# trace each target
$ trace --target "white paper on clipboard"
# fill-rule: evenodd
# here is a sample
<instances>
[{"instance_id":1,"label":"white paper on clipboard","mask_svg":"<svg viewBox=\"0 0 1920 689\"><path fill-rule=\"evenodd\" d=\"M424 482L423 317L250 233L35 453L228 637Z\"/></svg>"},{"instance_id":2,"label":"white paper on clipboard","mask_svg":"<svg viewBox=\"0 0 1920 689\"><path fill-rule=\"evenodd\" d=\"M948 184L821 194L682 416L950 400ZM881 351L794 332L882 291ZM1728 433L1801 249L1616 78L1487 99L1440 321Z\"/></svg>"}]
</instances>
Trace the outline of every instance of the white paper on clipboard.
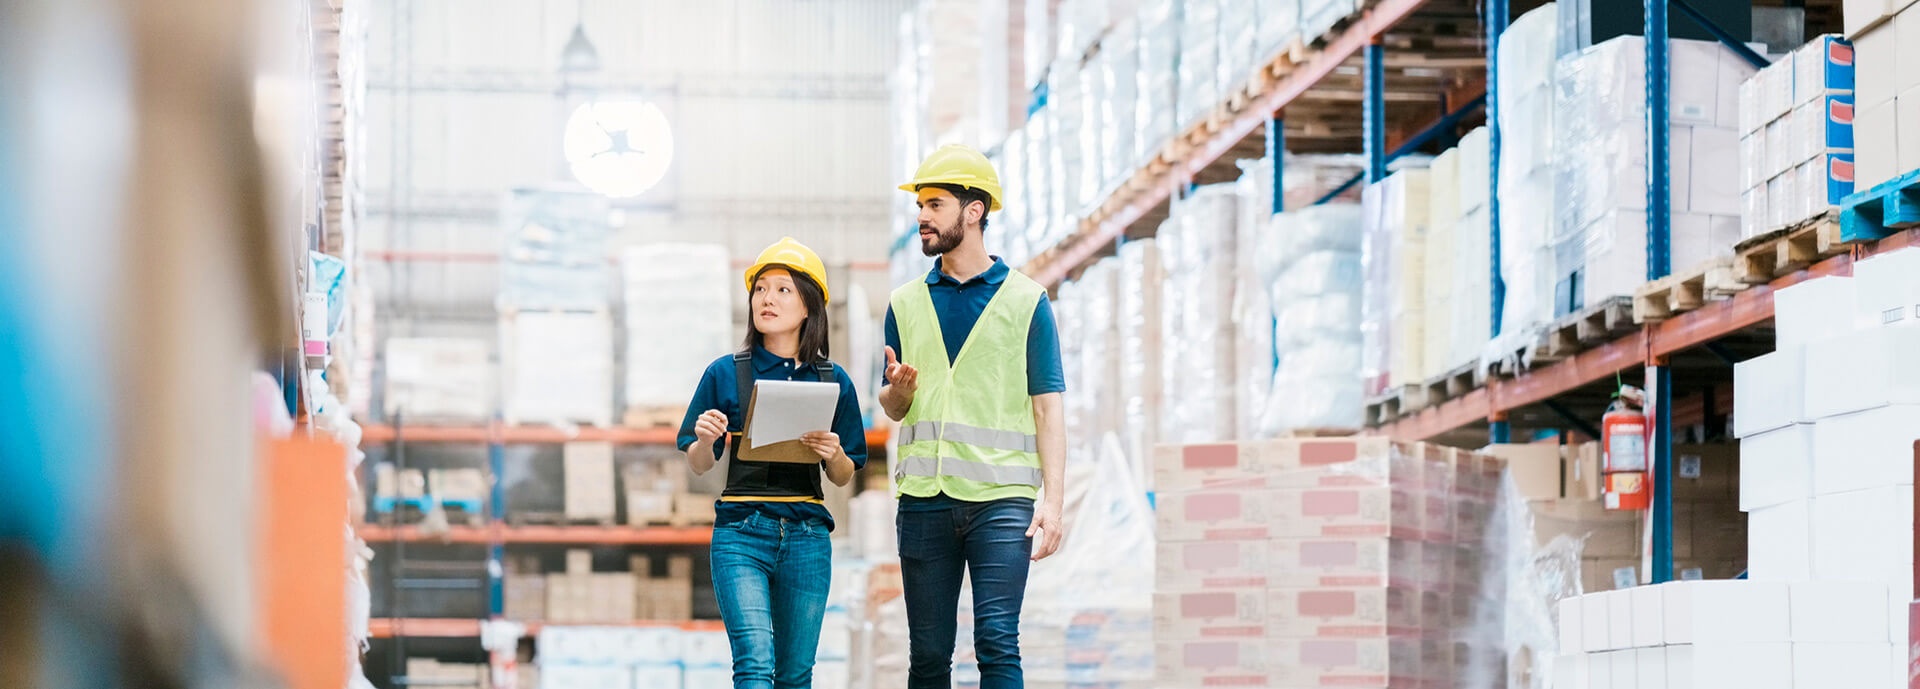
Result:
<instances>
[{"instance_id":1,"label":"white paper on clipboard","mask_svg":"<svg viewBox=\"0 0 1920 689\"><path fill-rule=\"evenodd\" d=\"M747 447L758 447L797 439L807 432L830 431L841 388L837 383L763 380L756 382L751 423L747 431Z\"/></svg>"}]
</instances>

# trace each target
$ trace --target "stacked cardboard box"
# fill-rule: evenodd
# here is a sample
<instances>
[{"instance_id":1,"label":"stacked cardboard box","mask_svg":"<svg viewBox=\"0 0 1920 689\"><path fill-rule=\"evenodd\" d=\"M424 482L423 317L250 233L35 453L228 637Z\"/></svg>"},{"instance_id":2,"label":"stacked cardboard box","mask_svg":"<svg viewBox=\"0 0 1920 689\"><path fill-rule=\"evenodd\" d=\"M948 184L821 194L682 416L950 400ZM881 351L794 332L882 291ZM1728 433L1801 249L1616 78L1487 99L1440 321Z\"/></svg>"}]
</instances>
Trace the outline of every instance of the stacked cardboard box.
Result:
<instances>
[{"instance_id":1,"label":"stacked cardboard box","mask_svg":"<svg viewBox=\"0 0 1920 689\"><path fill-rule=\"evenodd\" d=\"M1361 375L1362 232L1360 206L1349 203L1328 203L1274 215L1260 245L1256 247L1274 318L1273 350L1276 357L1270 399L1265 403L1257 432L1243 432L1241 437L1276 436L1303 429L1356 429L1362 424L1363 386Z\"/></svg>"},{"instance_id":2,"label":"stacked cardboard box","mask_svg":"<svg viewBox=\"0 0 1920 689\"><path fill-rule=\"evenodd\" d=\"M610 315L603 310L587 312L559 311L510 311L500 315L503 413L506 423L583 423L609 427L613 417L613 334Z\"/></svg>"},{"instance_id":3,"label":"stacked cardboard box","mask_svg":"<svg viewBox=\"0 0 1920 689\"><path fill-rule=\"evenodd\" d=\"M547 594L546 613L548 622L567 624L606 622L626 622L636 619L636 579L632 574L623 572L596 573L592 569L591 550L574 549L567 552L566 572L547 575Z\"/></svg>"},{"instance_id":4,"label":"stacked cardboard box","mask_svg":"<svg viewBox=\"0 0 1920 689\"><path fill-rule=\"evenodd\" d=\"M507 619L518 621L541 621L546 619L547 587L547 577L538 558L533 556L510 556L506 564L507 571L504 580L504 614Z\"/></svg>"},{"instance_id":5,"label":"stacked cardboard box","mask_svg":"<svg viewBox=\"0 0 1920 689\"><path fill-rule=\"evenodd\" d=\"M1685 581L1567 598L1559 602L1558 639L1561 652L1552 670L1557 687L1665 687L1669 689L1728 687L1778 689L1844 687L1863 689L1906 687L1904 670L1896 676L1888 672L1891 661L1906 666L1890 639L1905 633L1884 608L1885 587L1855 583L1728 581Z\"/></svg>"},{"instance_id":6,"label":"stacked cardboard box","mask_svg":"<svg viewBox=\"0 0 1920 689\"><path fill-rule=\"evenodd\" d=\"M1554 317L1552 304L1554 264L1551 241L1554 206L1554 102L1557 7L1551 2L1514 20L1499 37L1498 117L1502 130L1502 147L1499 161L1501 274L1506 287L1502 315L1502 332L1525 338Z\"/></svg>"},{"instance_id":7,"label":"stacked cardboard box","mask_svg":"<svg viewBox=\"0 0 1920 689\"><path fill-rule=\"evenodd\" d=\"M1500 645L1504 589L1501 571L1476 554L1504 551L1498 532L1487 529L1501 460L1438 446L1396 444L1380 438L1347 438L1160 447L1156 453L1158 559L1154 610L1157 686L1481 686L1501 678Z\"/></svg>"},{"instance_id":8,"label":"stacked cardboard box","mask_svg":"<svg viewBox=\"0 0 1920 689\"><path fill-rule=\"evenodd\" d=\"M1859 0L1846 3L1847 34L1854 46L1855 68L1856 139L1863 143L1856 152L1856 190L1865 190L1920 167L1920 11L1900 0Z\"/></svg>"},{"instance_id":9,"label":"stacked cardboard box","mask_svg":"<svg viewBox=\"0 0 1920 689\"><path fill-rule=\"evenodd\" d=\"M675 496L688 493L688 473L681 462L667 461L638 462L622 468L622 483L626 507L626 523L633 526L641 526L672 523L688 523L693 515L677 515Z\"/></svg>"},{"instance_id":10,"label":"stacked cardboard box","mask_svg":"<svg viewBox=\"0 0 1920 689\"><path fill-rule=\"evenodd\" d=\"M640 619L671 622L691 620L692 592L692 556L683 554L666 556L665 576L654 576L653 557L646 555L634 555L629 559L635 582L635 612Z\"/></svg>"},{"instance_id":11,"label":"stacked cardboard box","mask_svg":"<svg viewBox=\"0 0 1920 689\"><path fill-rule=\"evenodd\" d=\"M1630 295L1647 280L1644 39L1625 35L1563 57L1556 66L1555 175L1556 316L1614 297ZM1672 214L1671 265L1677 272L1718 256L1729 255L1740 238L1741 196L1737 178L1727 172L1738 167L1739 86L1756 71L1718 43L1675 39L1671 44L1670 210Z\"/></svg>"},{"instance_id":12,"label":"stacked cardboard box","mask_svg":"<svg viewBox=\"0 0 1920 689\"><path fill-rule=\"evenodd\" d=\"M1916 440L1920 440L1920 370L1911 363L1913 351L1920 351L1920 328L1914 327L1920 302L1920 251L1906 250L1867 259L1855 265L1855 277L1826 277L1781 290L1776 297L1777 351L1735 366L1735 430L1742 444L1741 508L1749 513L1751 579L1783 582L1870 582L1885 587L1890 618L1903 619L1911 594L1913 566L1913 473ZM1906 627L1900 624L1891 641L1900 648L1907 646Z\"/></svg>"},{"instance_id":13,"label":"stacked cardboard box","mask_svg":"<svg viewBox=\"0 0 1920 689\"><path fill-rule=\"evenodd\" d=\"M1166 404L1162 408L1160 440L1174 442L1208 442L1236 438L1236 389L1229 381L1233 358L1233 324L1230 313L1233 299L1237 205L1240 201L1231 184L1201 186L1176 206L1156 237L1166 278L1162 285L1161 352L1162 390Z\"/></svg>"},{"instance_id":14,"label":"stacked cardboard box","mask_svg":"<svg viewBox=\"0 0 1920 689\"><path fill-rule=\"evenodd\" d=\"M409 684L415 686L446 687L450 689L485 689L492 685L487 680L486 666L480 664L444 663L432 658L411 657L406 660L406 673Z\"/></svg>"},{"instance_id":15,"label":"stacked cardboard box","mask_svg":"<svg viewBox=\"0 0 1920 689\"><path fill-rule=\"evenodd\" d=\"M427 420L473 422L489 418L494 410L492 381L496 378L487 342L477 339L449 338L395 338L386 339L384 410L389 418L399 417L408 422Z\"/></svg>"},{"instance_id":16,"label":"stacked cardboard box","mask_svg":"<svg viewBox=\"0 0 1920 689\"><path fill-rule=\"evenodd\" d=\"M690 396L716 352L730 351L735 342L732 320L714 316L732 312L741 287L724 246L704 244L651 243L627 247L621 255L621 265L625 335L624 424L632 426L678 426Z\"/></svg>"},{"instance_id":17,"label":"stacked cardboard box","mask_svg":"<svg viewBox=\"0 0 1920 689\"><path fill-rule=\"evenodd\" d=\"M1366 395L1370 396L1426 379L1423 341L1426 316L1422 291L1424 285L1425 245L1430 197L1427 169L1401 170L1368 187L1363 195L1362 222L1365 239L1363 254L1365 297L1361 330L1364 348L1362 366Z\"/></svg>"},{"instance_id":18,"label":"stacked cardboard box","mask_svg":"<svg viewBox=\"0 0 1920 689\"><path fill-rule=\"evenodd\" d=\"M1133 465L1139 467L1143 485L1151 489L1147 453L1159 437L1162 397L1161 358L1162 284L1165 278L1155 239L1124 243L1119 249L1120 277L1118 326L1120 367L1118 381L1122 422L1120 428L1123 450Z\"/></svg>"},{"instance_id":19,"label":"stacked cardboard box","mask_svg":"<svg viewBox=\"0 0 1920 689\"><path fill-rule=\"evenodd\" d=\"M536 641L541 674L540 689L612 689L654 687L682 687L684 680L684 639L689 633L665 627L624 628L573 627L550 625L543 628Z\"/></svg>"},{"instance_id":20,"label":"stacked cardboard box","mask_svg":"<svg viewBox=\"0 0 1920 689\"><path fill-rule=\"evenodd\" d=\"M428 474L430 493L437 499L443 501L468 501L477 505L486 500L490 491L485 472L477 468L439 468L430 470Z\"/></svg>"},{"instance_id":21,"label":"stacked cardboard box","mask_svg":"<svg viewBox=\"0 0 1920 689\"><path fill-rule=\"evenodd\" d=\"M424 472L419 469L397 470L392 463L383 462L375 466L375 497L380 498L421 498L427 494L427 485Z\"/></svg>"},{"instance_id":22,"label":"stacked cardboard box","mask_svg":"<svg viewBox=\"0 0 1920 689\"><path fill-rule=\"evenodd\" d=\"M611 524L615 516L614 472L612 443L583 441L566 443L563 447L564 510L567 520L598 521Z\"/></svg>"},{"instance_id":23,"label":"stacked cardboard box","mask_svg":"<svg viewBox=\"0 0 1920 689\"><path fill-rule=\"evenodd\" d=\"M1853 190L1855 97L1854 47L1839 36L1821 36L1744 81L1739 89L1741 186L1743 236L1750 237L1824 214Z\"/></svg>"}]
</instances>

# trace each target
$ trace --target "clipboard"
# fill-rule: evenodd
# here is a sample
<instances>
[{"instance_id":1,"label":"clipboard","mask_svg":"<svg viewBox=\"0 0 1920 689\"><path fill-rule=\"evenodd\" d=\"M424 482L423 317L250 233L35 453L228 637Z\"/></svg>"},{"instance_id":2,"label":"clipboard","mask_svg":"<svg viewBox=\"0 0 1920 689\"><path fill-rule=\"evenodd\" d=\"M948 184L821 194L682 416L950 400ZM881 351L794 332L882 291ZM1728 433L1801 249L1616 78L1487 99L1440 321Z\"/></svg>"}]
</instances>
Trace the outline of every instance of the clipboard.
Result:
<instances>
[{"instance_id":1,"label":"clipboard","mask_svg":"<svg viewBox=\"0 0 1920 689\"><path fill-rule=\"evenodd\" d=\"M741 445L736 452L737 458L748 461L799 464L819 464L824 461L819 454L797 439L772 443L756 447L750 447L746 445L754 419L754 415L757 405L759 388L755 386L751 392L742 431L735 436L735 441Z\"/></svg>"}]
</instances>

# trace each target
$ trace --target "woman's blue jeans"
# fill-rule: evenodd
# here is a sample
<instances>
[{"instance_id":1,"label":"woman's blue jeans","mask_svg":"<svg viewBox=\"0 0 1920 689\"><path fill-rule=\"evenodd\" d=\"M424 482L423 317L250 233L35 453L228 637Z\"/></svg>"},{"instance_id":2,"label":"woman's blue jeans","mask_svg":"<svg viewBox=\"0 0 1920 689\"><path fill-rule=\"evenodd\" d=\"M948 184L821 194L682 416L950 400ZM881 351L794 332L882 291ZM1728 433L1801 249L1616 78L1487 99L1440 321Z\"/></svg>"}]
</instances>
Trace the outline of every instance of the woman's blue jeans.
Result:
<instances>
[{"instance_id":1,"label":"woman's blue jeans","mask_svg":"<svg viewBox=\"0 0 1920 689\"><path fill-rule=\"evenodd\" d=\"M772 518L756 513L743 520L715 528L711 550L713 580L719 607L732 646L734 689L804 689L812 685L812 674L831 577L831 547L827 525L817 520L796 521Z\"/></svg>"}]
</instances>

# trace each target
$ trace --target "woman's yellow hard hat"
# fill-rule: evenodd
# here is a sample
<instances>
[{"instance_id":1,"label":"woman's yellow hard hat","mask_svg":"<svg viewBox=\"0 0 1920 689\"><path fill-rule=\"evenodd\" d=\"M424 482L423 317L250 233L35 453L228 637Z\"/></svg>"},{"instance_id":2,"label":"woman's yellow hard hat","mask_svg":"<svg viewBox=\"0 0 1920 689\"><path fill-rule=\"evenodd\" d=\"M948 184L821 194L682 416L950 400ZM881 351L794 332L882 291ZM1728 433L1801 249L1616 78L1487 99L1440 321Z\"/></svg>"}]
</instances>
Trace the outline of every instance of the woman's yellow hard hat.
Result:
<instances>
[{"instance_id":1,"label":"woman's yellow hard hat","mask_svg":"<svg viewBox=\"0 0 1920 689\"><path fill-rule=\"evenodd\" d=\"M748 292L752 291L754 281L761 271L770 266L781 266L804 274L811 278L822 291L823 299L830 304L830 296L824 264L814 251L790 237L784 237L763 250L753 265L746 270L744 278Z\"/></svg>"},{"instance_id":2,"label":"woman's yellow hard hat","mask_svg":"<svg viewBox=\"0 0 1920 689\"><path fill-rule=\"evenodd\" d=\"M917 192L920 186L931 184L950 184L977 189L986 193L990 198L990 211L999 211L1002 207L1002 188L996 172L986 157L971 147L959 144L948 144L941 147L928 156L919 167L911 181L898 187L903 191Z\"/></svg>"}]
</instances>

